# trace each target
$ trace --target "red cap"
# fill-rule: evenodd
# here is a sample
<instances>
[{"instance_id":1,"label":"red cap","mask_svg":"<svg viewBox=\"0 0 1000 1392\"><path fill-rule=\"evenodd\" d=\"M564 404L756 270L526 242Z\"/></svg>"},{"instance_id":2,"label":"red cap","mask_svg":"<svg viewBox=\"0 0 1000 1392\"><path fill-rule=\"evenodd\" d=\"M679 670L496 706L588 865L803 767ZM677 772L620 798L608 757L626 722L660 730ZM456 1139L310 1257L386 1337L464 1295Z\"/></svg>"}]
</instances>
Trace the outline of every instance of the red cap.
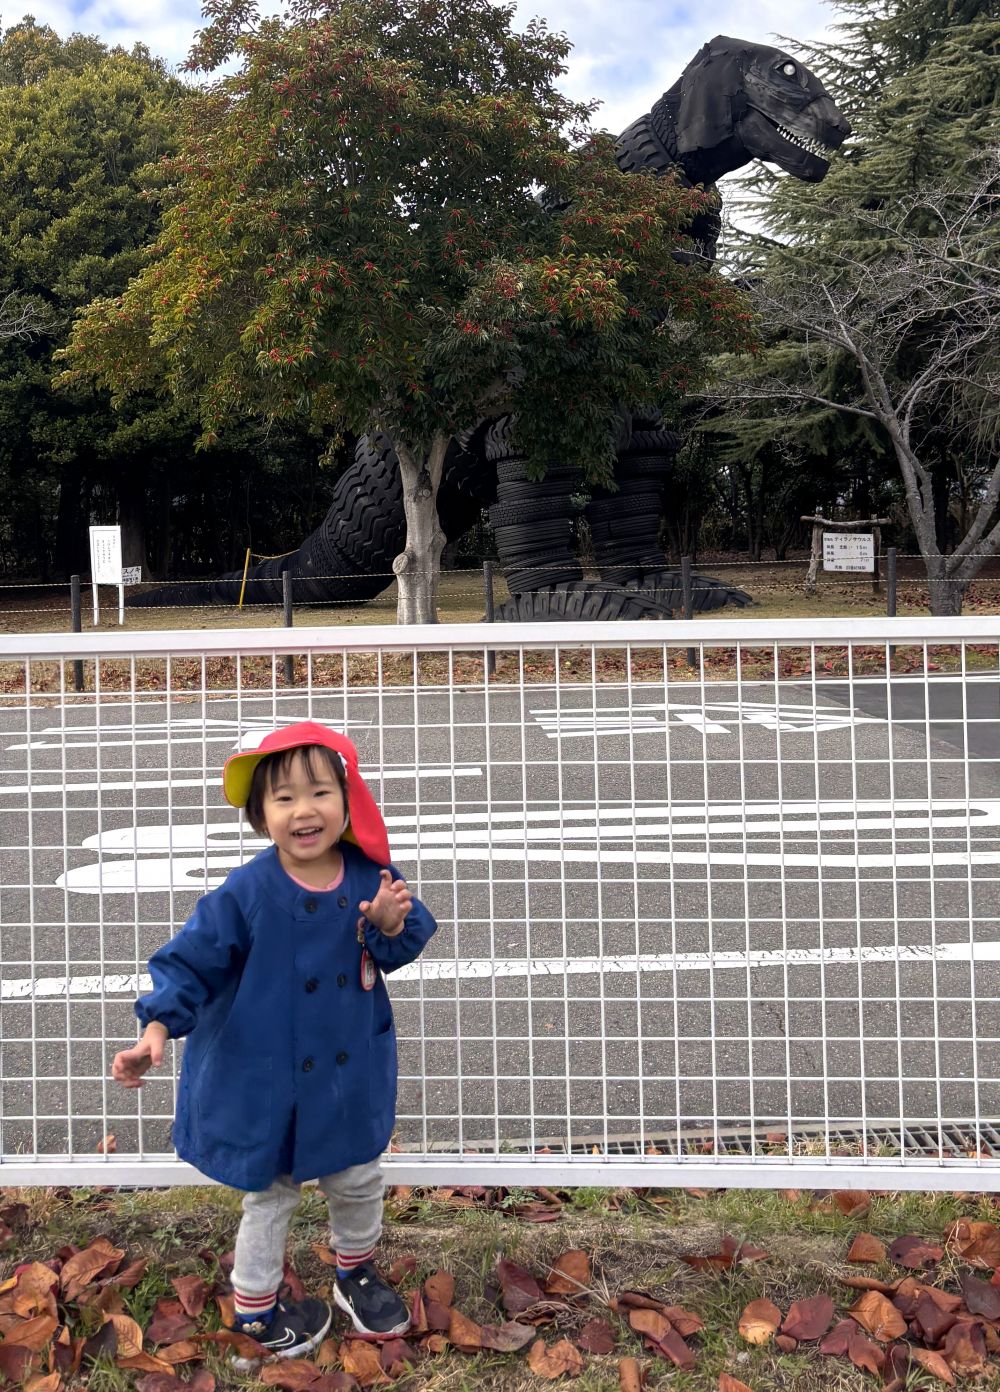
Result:
<instances>
[{"instance_id":1,"label":"red cap","mask_svg":"<svg viewBox=\"0 0 1000 1392\"><path fill-rule=\"evenodd\" d=\"M262 737L257 747L228 757L223 769L223 790L227 801L234 807L245 807L249 796L253 773L257 765L270 754L307 746L320 746L330 749L340 756L346 776L349 823L341 837L353 842L372 860L386 866L391 860L387 832L380 812L360 774L356 747L347 737L313 721L306 721L279 729Z\"/></svg>"}]
</instances>

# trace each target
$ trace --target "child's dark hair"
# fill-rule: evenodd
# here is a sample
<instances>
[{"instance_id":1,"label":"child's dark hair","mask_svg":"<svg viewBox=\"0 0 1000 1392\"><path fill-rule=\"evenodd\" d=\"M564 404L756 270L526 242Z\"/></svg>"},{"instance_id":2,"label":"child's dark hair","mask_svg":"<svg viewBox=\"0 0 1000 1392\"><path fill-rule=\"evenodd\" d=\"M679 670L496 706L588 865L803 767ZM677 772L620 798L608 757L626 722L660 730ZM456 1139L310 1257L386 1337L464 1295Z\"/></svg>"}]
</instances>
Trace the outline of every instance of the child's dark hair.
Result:
<instances>
[{"instance_id":1,"label":"child's dark hair","mask_svg":"<svg viewBox=\"0 0 1000 1392\"><path fill-rule=\"evenodd\" d=\"M265 793L275 789L281 776L286 774L295 756L301 754L307 777L312 781L322 781L328 774L332 774L340 788L346 809L348 805L348 795L346 775L342 762L336 752L321 745L304 745L270 754L258 763L254 769L245 810L247 819L254 831L261 835L267 835L263 806Z\"/></svg>"}]
</instances>

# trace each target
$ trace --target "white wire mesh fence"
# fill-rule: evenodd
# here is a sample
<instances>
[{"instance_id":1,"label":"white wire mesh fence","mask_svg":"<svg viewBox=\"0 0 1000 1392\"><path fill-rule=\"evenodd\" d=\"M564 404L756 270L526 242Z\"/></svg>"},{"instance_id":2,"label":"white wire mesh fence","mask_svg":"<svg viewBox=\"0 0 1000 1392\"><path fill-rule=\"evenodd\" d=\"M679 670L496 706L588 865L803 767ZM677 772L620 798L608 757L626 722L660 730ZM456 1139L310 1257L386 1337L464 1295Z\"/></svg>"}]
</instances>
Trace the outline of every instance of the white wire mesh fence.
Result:
<instances>
[{"instance_id":1,"label":"white wire mesh fence","mask_svg":"<svg viewBox=\"0 0 1000 1392\"><path fill-rule=\"evenodd\" d=\"M310 716L348 732L385 815L395 858L441 925L422 960L390 977L401 1051L395 1178L411 1181L808 1185L890 1182L895 1187L1000 1188L1000 619L522 625L2 637L0 653L0 1183L198 1181L171 1153L174 1068L129 1094L109 1082L110 1057L137 1033L132 1007L150 952L183 923L198 897L262 845L221 800L221 762L249 734ZM84 662L85 692L74 692L73 661Z\"/></svg>"}]
</instances>

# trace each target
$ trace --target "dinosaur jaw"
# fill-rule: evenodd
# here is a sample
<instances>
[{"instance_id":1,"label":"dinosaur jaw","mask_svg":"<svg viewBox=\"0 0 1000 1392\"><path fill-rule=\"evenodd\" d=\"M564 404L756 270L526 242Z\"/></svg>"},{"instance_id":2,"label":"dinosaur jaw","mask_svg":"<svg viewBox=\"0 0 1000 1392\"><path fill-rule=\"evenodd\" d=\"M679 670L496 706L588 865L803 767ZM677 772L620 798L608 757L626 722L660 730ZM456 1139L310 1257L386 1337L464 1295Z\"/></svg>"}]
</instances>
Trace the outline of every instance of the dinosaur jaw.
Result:
<instances>
[{"instance_id":1,"label":"dinosaur jaw","mask_svg":"<svg viewBox=\"0 0 1000 1392\"><path fill-rule=\"evenodd\" d=\"M813 117L808 108L794 115L788 114L784 121L777 115L751 108L740 124L739 133L742 143L751 156L768 163L774 163L794 177L807 182L819 182L826 176L833 155L843 140L843 135Z\"/></svg>"}]
</instances>

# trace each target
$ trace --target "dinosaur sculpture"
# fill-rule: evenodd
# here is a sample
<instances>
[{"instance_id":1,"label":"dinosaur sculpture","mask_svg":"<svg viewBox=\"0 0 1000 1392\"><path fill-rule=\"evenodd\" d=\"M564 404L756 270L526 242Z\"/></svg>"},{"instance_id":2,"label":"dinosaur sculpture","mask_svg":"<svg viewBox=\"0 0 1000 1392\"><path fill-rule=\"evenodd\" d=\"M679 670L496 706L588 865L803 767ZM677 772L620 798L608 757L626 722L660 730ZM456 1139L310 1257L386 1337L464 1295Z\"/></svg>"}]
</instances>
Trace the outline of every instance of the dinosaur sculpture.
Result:
<instances>
[{"instance_id":1,"label":"dinosaur sculpture","mask_svg":"<svg viewBox=\"0 0 1000 1392\"><path fill-rule=\"evenodd\" d=\"M542 481L530 482L512 443L512 416L484 423L450 448L439 496L439 517L449 540L461 535L487 505L511 598L497 613L507 619L668 617L680 604L679 572L666 566L658 541L662 487L680 440L655 410L624 419L615 471L617 490L593 489L585 509L601 581L586 581L572 547L573 495L583 487L571 460L553 462ZM775 48L719 35L701 49L672 87L619 137L618 163L624 171L675 171L684 185L711 188L720 177L760 158L805 181L820 181L851 128L814 74L794 57ZM265 562L250 572L249 602L278 602L283 570L292 572L294 598L300 602L358 601L372 598L392 582L391 561L406 545L400 474L389 441L379 437L361 439L352 464L338 480L326 519L293 554ZM169 586L145 597L146 602L234 602L241 577L230 575L202 585ZM721 226L718 211L701 215L690 229L694 254L711 267ZM696 609L751 602L741 590L696 576Z\"/></svg>"}]
</instances>

